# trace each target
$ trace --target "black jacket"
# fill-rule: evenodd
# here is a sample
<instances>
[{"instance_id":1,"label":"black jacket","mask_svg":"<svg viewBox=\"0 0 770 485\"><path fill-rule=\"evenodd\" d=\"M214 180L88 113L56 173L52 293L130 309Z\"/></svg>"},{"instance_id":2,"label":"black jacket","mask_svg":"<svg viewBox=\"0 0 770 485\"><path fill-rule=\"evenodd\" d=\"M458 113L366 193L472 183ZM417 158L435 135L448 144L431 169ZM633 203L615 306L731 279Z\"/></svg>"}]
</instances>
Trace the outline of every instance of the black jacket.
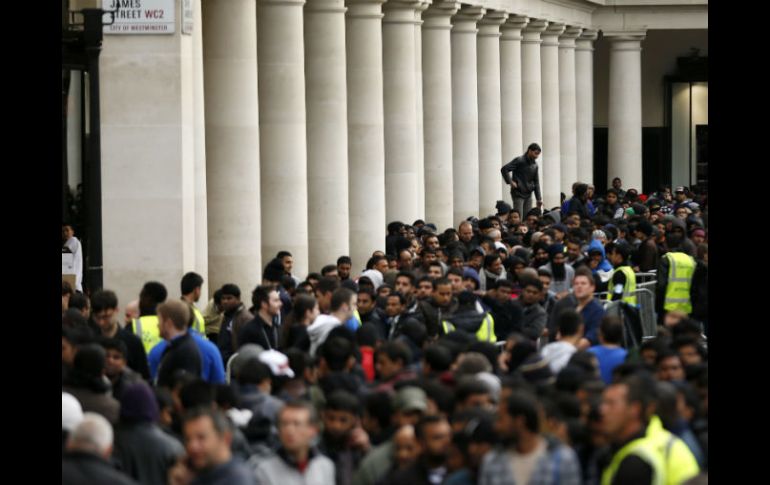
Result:
<instances>
[{"instance_id":1,"label":"black jacket","mask_svg":"<svg viewBox=\"0 0 770 485\"><path fill-rule=\"evenodd\" d=\"M268 325L258 314L254 318L243 326L237 336L237 340L239 348L248 343L256 344L267 350L278 350L278 345L279 335L278 328L274 325Z\"/></svg>"},{"instance_id":2,"label":"black jacket","mask_svg":"<svg viewBox=\"0 0 770 485\"><path fill-rule=\"evenodd\" d=\"M170 387L174 373L179 370L184 370L194 375L200 376L202 371L202 359L197 345L192 337L189 333L185 334L174 339L170 343L164 351L158 370L158 386Z\"/></svg>"},{"instance_id":3,"label":"black jacket","mask_svg":"<svg viewBox=\"0 0 770 485\"><path fill-rule=\"evenodd\" d=\"M501 173L506 183L510 185L512 178L517 184L517 188L511 190L511 194L518 198L528 198L534 191L537 202L542 200L537 164L535 160L530 160L525 152L525 154L516 158L501 168ZM509 176L509 172L513 175Z\"/></svg>"},{"instance_id":4,"label":"black jacket","mask_svg":"<svg viewBox=\"0 0 770 485\"><path fill-rule=\"evenodd\" d=\"M143 423L122 423L116 427L113 457L119 463L121 470L142 484L152 484L165 485L168 480L168 471L175 463L178 457L185 453L182 444L172 437L164 432L154 423L147 422Z\"/></svg>"},{"instance_id":5,"label":"black jacket","mask_svg":"<svg viewBox=\"0 0 770 485\"><path fill-rule=\"evenodd\" d=\"M127 350L127 354L126 358L128 367L142 376L146 381L150 381L150 373L147 356L141 339L133 333L125 329L121 328L116 333L115 337L121 340L125 343Z\"/></svg>"},{"instance_id":6,"label":"black jacket","mask_svg":"<svg viewBox=\"0 0 770 485\"><path fill-rule=\"evenodd\" d=\"M414 314L415 318L426 326L426 330L429 337L433 337L444 333L441 325L441 320L455 311L457 307L457 300L453 298L449 308L441 308L436 305L432 297L427 300L418 302L418 311Z\"/></svg>"},{"instance_id":7,"label":"black jacket","mask_svg":"<svg viewBox=\"0 0 770 485\"><path fill-rule=\"evenodd\" d=\"M490 308L490 312L494 320L495 334L498 341L506 340L509 334L513 332L521 332L521 321L523 317L523 309L520 303L514 300L508 300L505 304L501 304L499 301L492 297L484 296L482 302Z\"/></svg>"},{"instance_id":8,"label":"black jacket","mask_svg":"<svg viewBox=\"0 0 770 485\"><path fill-rule=\"evenodd\" d=\"M115 485L139 485L135 481L117 470L108 462L102 458L91 453L79 452L69 452L62 458L62 485L102 485L106 484Z\"/></svg>"},{"instance_id":9,"label":"black jacket","mask_svg":"<svg viewBox=\"0 0 770 485\"><path fill-rule=\"evenodd\" d=\"M573 196L569 201L567 208L567 215L575 211L582 219L590 219L590 214L586 203L577 198Z\"/></svg>"},{"instance_id":10,"label":"black jacket","mask_svg":"<svg viewBox=\"0 0 770 485\"><path fill-rule=\"evenodd\" d=\"M429 470L422 460L421 460L405 469L399 470L393 470L385 479L382 483L385 485L430 485L431 483L429 479Z\"/></svg>"}]
</instances>

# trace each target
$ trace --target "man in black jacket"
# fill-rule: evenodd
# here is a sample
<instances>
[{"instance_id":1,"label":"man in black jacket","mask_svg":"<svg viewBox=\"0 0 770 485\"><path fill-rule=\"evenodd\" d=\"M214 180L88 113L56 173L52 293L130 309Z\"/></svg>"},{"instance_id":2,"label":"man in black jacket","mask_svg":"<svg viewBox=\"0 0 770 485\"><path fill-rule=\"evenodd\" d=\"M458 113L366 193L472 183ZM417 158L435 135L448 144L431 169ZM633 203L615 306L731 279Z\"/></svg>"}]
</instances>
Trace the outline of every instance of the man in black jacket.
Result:
<instances>
[{"instance_id":1,"label":"man in black jacket","mask_svg":"<svg viewBox=\"0 0 770 485\"><path fill-rule=\"evenodd\" d=\"M452 439L452 429L445 417L438 416L428 416L421 418L416 427L416 435L422 450L420 457L416 463L405 469L396 471L386 478L385 484L390 485L408 484L413 485L428 485L443 482L448 470L447 466L448 454Z\"/></svg>"},{"instance_id":2,"label":"man in black jacket","mask_svg":"<svg viewBox=\"0 0 770 485\"><path fill-rule=\"evenodd\" d=\"M244 325L237 336L237 340L239 348L246 344L251 343L259 345L264 349L271 349L278 350L278 329L275 324L275 320L281 312L282 304L279 294L275 286L262 285L255 288L252 294L252 303L256 312L254 319Z\"/></svg>"},{"instance_id":3,"label":"man in black jacket","mask_svg":"<svg viewBox=\"0 0 770 485\"><path fill-rule=\"evenodd\" d=\"M536 160L541 155L541 148L536 142L529 145L525 154L516 158L502 167L501 173L506 183L511 186L511 194L514 204L514 209L522 216L526 215L532 208L531 195L534 190L538 208L541 208L543 203L542 199L537 165ZM508 176L510 171L513 176Z\"/></svg>"},{"instance_id":4,"label":"man in black jacket","mask_svg":"<svg viewBox=\"0 0 770 485\"><path fill-rule=\"evenodd\" d=\"M195 376L201 376L202 368L202 359L197 345L192 337L188 332L188 323L190 316L189 308L186 303L176 300L170 300L157 307L161 337L169 343L164 352L159 365L157 385L167 387L172 385L174 373L179 370L183 370Z\"/></svg>"},{"instance_id":5,"label":"man in black jacket","mask_svg":"<svg viewBox=\"0 0 770 485\"><path fill-rule=\"evenodd\" d=\"M116 338L124 342L126 347L125 357L129 368L138 373L146 380L150 379L150 374L146 352L140 338L128 330L121 328L118 324L118 300L116 294L109 290L99 290L91 297L91 318L99 328L102 337L109 338Z\"/></svg>"}]
</instances>

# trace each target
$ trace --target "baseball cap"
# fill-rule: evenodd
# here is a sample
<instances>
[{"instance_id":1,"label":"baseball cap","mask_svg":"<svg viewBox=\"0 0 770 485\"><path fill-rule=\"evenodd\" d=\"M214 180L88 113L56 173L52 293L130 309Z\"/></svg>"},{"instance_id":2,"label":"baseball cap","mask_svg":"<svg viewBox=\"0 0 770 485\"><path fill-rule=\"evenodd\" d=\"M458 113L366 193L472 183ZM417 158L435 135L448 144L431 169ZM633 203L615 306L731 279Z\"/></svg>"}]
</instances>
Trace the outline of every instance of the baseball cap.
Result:
<instances>
[{"instance_id":1,"label":"baseball cap","mask_svg":"<svg viewBox=\"0 0 770 485\"><path fill-rule=\"evenodd\" d=\"M292 379L295 375L294 371L290 367L288 358L285 354L273 349L261 352L258 357L259 360L270 367L271 373L275 376L286 376Z\"/></svg>"},{"instance_id":2,"label":"baseball cap","mask_svg":"<svg viewBox=\"0 0 770 485\"><path fill-rule=\"evenodd\" d=\"M393 406L394 410L402 412L417 411L423 412L427 410L427 396L424 390L417 387L410 386L400 389L393 398Z\"/></svg>"}]
</instances>

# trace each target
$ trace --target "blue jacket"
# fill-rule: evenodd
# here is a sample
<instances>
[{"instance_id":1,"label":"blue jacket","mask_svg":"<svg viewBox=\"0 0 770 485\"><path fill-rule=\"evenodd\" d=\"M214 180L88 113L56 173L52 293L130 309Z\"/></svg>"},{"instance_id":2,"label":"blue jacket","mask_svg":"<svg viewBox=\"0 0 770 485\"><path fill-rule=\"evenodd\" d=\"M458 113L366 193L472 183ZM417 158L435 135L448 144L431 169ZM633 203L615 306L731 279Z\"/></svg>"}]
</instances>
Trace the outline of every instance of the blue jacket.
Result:
<instances>
[{"instance_id":1,"label":"blue jacket","mask_svg":"<svg viewBox=\"0 0 770 485\"><path fill-rule=\"evenodd\" d=\"M200 352L202 360L202 378L207 382L219 384L220 383L225 383L225 376L224 367L219 349L216 345L192 330L191 334ZM153 380L156 378L159 365L164 351L168 344L165 340L162 340L152 348L148 356L151 376Z\"/></svg>"},{"instance_id":2,"label":"blue jacket","mask_svg":"<svg viewBox=\"0 0 770 485\"><path fill-rule=\"evenodd\" d=\"M597 239L593 239L589 245L587 252L589 252L593 249L597 249L601 252L602 260L598 266L597 270L605 271L612 271L613 267L610 262L606 259L606 255L604 247L601 242ZM594 269L594 274L596 271Z\"/></svg>"}]
</instances>

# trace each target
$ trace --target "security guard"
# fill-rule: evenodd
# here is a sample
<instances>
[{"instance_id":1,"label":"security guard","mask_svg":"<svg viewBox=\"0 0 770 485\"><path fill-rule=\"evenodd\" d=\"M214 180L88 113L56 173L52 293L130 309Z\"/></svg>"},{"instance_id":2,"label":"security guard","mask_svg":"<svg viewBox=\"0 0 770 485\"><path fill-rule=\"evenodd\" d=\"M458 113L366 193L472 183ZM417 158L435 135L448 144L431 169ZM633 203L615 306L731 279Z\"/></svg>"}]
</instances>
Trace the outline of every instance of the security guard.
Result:
<instances>
[{"instance_id":1,"label":"security guard","mask_svg":"<svg viewBox=\"0 0 770 485\"><path fill-rule=\"evenodd\" d=\"M182 297L180 298L187 303L191 312L191 316L192 324L189 326L200 335L206 338L205 327L205 321L202 314L194 304L200 299L204 279L200 275L194 272L188 272L182 278L180 284Z\"/></svg>"},{"instance_id":2,"label":"security guard","mask_svg":"<svg viewBox=\"0 0 770 485\"><path fill-rule=\"evenodd\" d=\"M140 293L139 301L140 317L132 321L130 330L134 333L141 339L147 354L161 339L159 328L159 321L156 309L158 305L166 300L167 296L167 291L164 285L158 282L152 281L145 284Z\"/></svg>"}]
</instances>

